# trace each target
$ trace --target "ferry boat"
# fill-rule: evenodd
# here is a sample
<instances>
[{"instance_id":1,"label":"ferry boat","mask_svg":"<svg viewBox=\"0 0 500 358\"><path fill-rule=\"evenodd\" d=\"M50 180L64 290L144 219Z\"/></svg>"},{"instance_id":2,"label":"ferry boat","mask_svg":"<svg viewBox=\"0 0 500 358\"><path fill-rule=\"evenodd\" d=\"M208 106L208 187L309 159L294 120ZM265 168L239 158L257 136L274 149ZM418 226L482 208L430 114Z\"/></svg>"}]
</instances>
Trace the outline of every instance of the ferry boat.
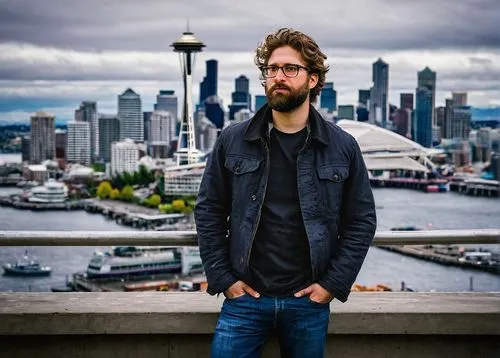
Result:
<instances>
[{"instance_id":1,"label":"ferry boat","mask_svg":"<svg viewBox=\"0 0 500 358\"><path fill-rule=\"evenodd\" d=\"M35 260L30 260L24 259L18 261L14 263L8 263L3 265L4 273L5 275L22 276L49 276L51 273L51 268L48 266L42 266L39 262Z\"/></svg>"},{"instance_id":2,"label":"ferry boat","mask_svg":"<svg viewBox=\"0 0 500 358\"><path fill-rule=\"evenodd\" d=\"M115 247L112 252L99 252L94 254L90 261L86 270L86 274L88 279L101 278L107 278L111 279L124 278L129 278L135 276L142 276L166 273L182 273L182 256L180 251L173 247L145 247L136 246L132 247Z\"/></svg>"},{"instance_id":3,"label":"ferry boat","mask_svg":"<svg viewBox=\"0 0 500 358\"><path fill-rule=\"evenodd\" d=\"M50 179L42 186L33 187L29 193L28 200L29 202L42 203L61 203L66 201L68 196L68 190L65 184L57 182L54 179Z\"/></svg>"}]
</instances>

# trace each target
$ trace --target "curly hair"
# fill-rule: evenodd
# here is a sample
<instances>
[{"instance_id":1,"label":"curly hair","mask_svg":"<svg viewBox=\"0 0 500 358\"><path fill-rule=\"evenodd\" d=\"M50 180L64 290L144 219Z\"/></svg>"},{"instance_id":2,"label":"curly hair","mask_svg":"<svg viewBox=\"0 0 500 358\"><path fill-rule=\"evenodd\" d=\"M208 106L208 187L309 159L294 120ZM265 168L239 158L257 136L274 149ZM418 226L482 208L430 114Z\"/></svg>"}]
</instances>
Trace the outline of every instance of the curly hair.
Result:
<instances>
[{"instance_id":1,"label":"curly hair","mask_svg":"<svg viewBox=\"0 0 500 358\"><path fill-rule=\"evenodd\" d=\"M266 66L274 50L281 47L289 46L299 52L304 60L308 68L310 73L316 73L318 76L318 82L314 88L310 89L310 101L314 104L325 83L325 77L330 67L324 61L328 58L320 49L316 42L312 38L305 34L290 28L281 28L274 33L267 35L264 41L256 48L255 63L259 68ZM266 79L261 77L264 85Z\"/></svg>"}]
</instances>

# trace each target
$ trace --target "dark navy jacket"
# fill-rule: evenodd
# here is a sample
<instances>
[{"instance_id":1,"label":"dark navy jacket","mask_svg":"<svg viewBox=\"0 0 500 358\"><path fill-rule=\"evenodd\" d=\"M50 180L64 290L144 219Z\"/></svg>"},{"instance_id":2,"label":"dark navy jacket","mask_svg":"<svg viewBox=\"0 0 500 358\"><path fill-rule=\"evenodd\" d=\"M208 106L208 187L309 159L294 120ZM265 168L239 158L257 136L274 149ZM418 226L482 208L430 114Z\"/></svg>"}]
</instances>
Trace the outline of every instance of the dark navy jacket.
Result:
<instances>
[{"instance_id":1,"label":"dark navy jacket","mask_svg":"<svg viewBox=\"0 0 500 358\"><path fill-rule=\"evenodd\" d=\"M376 225L376 212L367 172L358 144L353 137L334 124L324 120L311 105L305 147L298 155L297 168L298 192L303 219L309 243L313 279L342 302L346 301L374 236ZM269 170L269 121L271 109L265 104L251 120L229 126L222 131L207 162L194 211L201 257L207 277L208 285L207 292L213 295L224 291L239 279L251 285L249 274L249 261L253 242L259 223Z\"/></svg>"}]
</instances>

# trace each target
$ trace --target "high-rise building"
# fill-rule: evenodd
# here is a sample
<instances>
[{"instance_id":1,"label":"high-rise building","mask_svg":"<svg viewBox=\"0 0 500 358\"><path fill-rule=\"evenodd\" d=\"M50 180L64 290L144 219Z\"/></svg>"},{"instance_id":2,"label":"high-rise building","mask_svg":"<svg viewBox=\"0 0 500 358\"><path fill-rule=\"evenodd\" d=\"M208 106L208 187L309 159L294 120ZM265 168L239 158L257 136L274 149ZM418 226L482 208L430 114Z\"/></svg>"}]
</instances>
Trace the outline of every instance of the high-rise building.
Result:
<instances>
[{"instance_id":1,"label":"high-rise building","mask_svg":"<svg viewBox=\"0 0 500 358\"><path fill-rule=\"evenodd\" d=\"M234 114L240 110L245 108L250 110L251 106L251 96L249 92L249 80L245 75L241 75L235 79L235 90L232 94L232 103L229 107L229 119L232 120L234 119Z\"/></svg>"},{"instance_id":2,"label":"high-rise building","mask_svg":"<svg viewBox=\"0 0 500 358\"><path fill-rule=\"evenodd\" d=\"M67 130L66 161L69 163L77 163L87 165L91 164L91 129L90 127L91 123L84 121L75 121L67 121Z\"/></svg>"},{"instance_id":3,"label":"high-rise building","mask_svg":"<svg viewBox=\"0 0 500 358\"><path fill-rule=\"evenodd\" d=\"M53 160L56 158L55 153L55 116L44 112L38 112L31 117L30 142L30 164L39 164L46 160Z\"/></svg>"},{"instance_id":4,"label":"high-rise building","mask_svg":"<svg viewBox=\"0 0 500 358\"><path fill-rule=\"evenodd\" d=\"M205 100L207 98L211 96L217 96L218 69L218 64L217 60L211 59L206 61L206 75L200 83L200 98L199 103L202 104Z\"/></svg>"},{"instance_id":5,"label":"high-rise building","mask_svg":"<svg viewBox=\"0 0 500 358\"><path fill-rule=\"evenodd\" d=\"M144 112L143 113L144 132L144 141L149 141L150 124L151 116L153 112L151 111L146 111Z\"/></svg>"},{"instance_id":6,"label":"high-rise building","mask_svg":"<svg viewBox=\"0 0 500 358\"><path fill-rule=\"evenodd\" d=\"M21 146L22 158L22 162L29 162L30 160L30 137L28 136L23 136L21 140Z\"/></svg>"},{"instance_id":7,"label":"high-rise building","mask_svg":"<svg viewBox=\"0 0 500 358\"><path fill-rule=\"evenodd\" d=\"M338 113L337 117L340 119L344 119L355 120L355 110L353 105L339 105L338 108Z\"/></svg>"},{"instance_id":8,"label":"high-rise building","mask_svg":"<svg viewBox=\"0 0 500 358\"><path fill-rule=\"evenodd\" d=\"M467 106L467 92L452 92L452 98L454 105L461 106Z\"/></svg>"},{"instance_id":9,"label":"high-rise building","mask_svg":"<svg viewBox=\"0 0 500 358\"><path fill-rule=\"evenodd\" d=\"M211 151L214 145L217 138L218 133L218 129L207 117L203 117L198 121L197 130L197 140L199 148L203 151L207 152Z\"/></svg>"},{"instance_id":10,"label":"high-rise building","mask_svg":"<svg viewBox=\"0 0 500 358\"><path fill-rule=\"evenodd\" d=\"M255 98L255 112L256 112L263 106L267 103L267 99L266 95L256 95Z\"/></svg>"},{"instance_id":11,"label":"high-rise building","mask_svg":"<svg viewBox=\"0 0 500 358\"><path fill-rule=\"evenodd\" d=\"M95 159L99 154L99 142L98 144L99 137L98 128L99 130L98 121L98 115L96 102L92 101L83 101L80 105L78 109L75 110L75 121L79 121L88 122L90 127L91 143L91 148L90 146L91 154L91 160Z\"/></svg>"},{"instance_id":12,"label":"high-rise building","mask_svg":"<svg viewBox=\"0 0 500 358\"><path fill-rule=\"evenodd\" d=\"M55 131L55 135L56 157L58 159L62 159L66 158L67 135L67 130L65 130L57 128Z\"/></svg>"},{"instance_id":13,"label":"high-rise building","mask_svg":"<svg viewBox=\"0 0 500 358\"><path fill-rule=\"evenodd\" d=\"M135 171L137 167L137 163L139 159L139 150L138 146L134 141L130 139L125 139L127 140L112 143L111 150L111 174L114 175L118 173L127 172L131 173Z\"/></svg>"},{"instance_id":14,"label":"high-rise building","mask_svg":"<svg viewBox=\"0 0 500 358\"><path fill-rule=\"evenodd\" d=\"M408 109L411 111L413 111L414 107L414 97L413 93L401 93L400 96L400 108L403 109Z\"/></svg>"},{"instance_id":15,"label":"high-rise building","mask_svg":"<svg viewBox=\"0 0 500 358\"><path fill-rule=\"evenodd\" d=\"M120 124L120 141L128 138L137 141L142 142L144 139L144 126L140 95L139 95L131 89L129 88L118 96L118 117Z\"/></svg>"},{"instance_id":16,"label":"high-rise building","mask_svg":"<svg viewBox=\"0 0 500 358\"><path fill-rule=\"evenodd\" d=\"M205 115L218 129L222 129L224 125L224 113L222 101L219 97L214 95L206 98L204 102Z\"/></svg>"},{"instance_id":17,"label":"high-rise building","mask_svg":"<svg viewBox=\"0 0 500 358\"><path fill-rule=\"evenodd\" d=\"M468 140L471 126L471 108L468 106L464 106L454 105L453 107L452 132L452 138L459 138L463 140Z\"/></svg>"},{"instance_id":18,"label":"high-rise building","mask_svg":"<svg viewBox=\"0 0 500 358\"><path fill-rule=\"evenodd\" d=\"M332 82L326 82L320 94L320 108L324 108L325 109L330 113L331 113L337 109L337 93L335 89L334 88L334 83Z\"/></svg>"},{"instance_id":19,"label":"high-rise building","mask_svg":"<svg viewBox=\"0 0 500 358\"><path fill-rule=\"evenodd\" d=\"M358 92L358 103L360 103L364 105L364 106L368 106L368 103L370 99L370 90L368 89L359 89Z\"/></svg>"},{"instance_id":20,"label":"high-rise building","mask_svg":"<svg viewBox=\"0 0 500 358\"><path fill-rule=\"evenodd\" d=\"M160 90L157 96L156 104L154 106L154 110L161 111L165 111L170 112L173 118L177 121L178 119L178 98L175 94L175 90Z\"/></svg>"},{"instance_id":21,"label":"high-rise building","mask_svg":"<svg viewBox=\"0 0 500 358\"><path fill-rule=\"evenodd\" d=\"M421 72L420 70L417 74L418 80L417 88L424 88L428 89L431 93L432 99L432 108L435 109L436 86L436 72L432 71L429 67L425 67ZM432 112L432 126L437 126L436 121L434 110Z\"/></svg>"},{"instance_id":22,"label":"high-rise building","mask_svg":"<svg viewBox=\"0 0 500 358\"><path fill-rule=\"evenodd\" d=\"M431 148L432 144L432 136L433 132L432 119L434 111L434 108L432 104L432 92L429 88L425 87L421 87L416 89L416 99L415 122L414 126L415 128L415 136L414 140L418 143L425 147Z\"/></svg>"},{"instance_id":23,"label":"high-rise building","mask_svg":"<svg viewBox=\"0 0 500 358\"><path fill-rule=\"evenodd\" d=\"M176 136L176 125L177 121L171 113L166 111L160 111L156 110L151 114L150 125L150 130L148 136L150 142L164 142L169 144L173 141Z\"/></svg>"},{"instance_id":24,"label":"high-rise building","mask_svg":"<svg viewBox=\"0 0 500 358\"><path fill-rule=\"evenodd\" d=\"M453 110L454 104L453 100L449 98L445 100L444 115L442 134L443 139L444 138L451 139L452 137L452 132L453 114Z\"/></svg>"},{"instance_id":25,"label":"high-rise building","mask_svg":"<svg viewBox=\"0 0 500 358\"><path fill-rule=\"evenodd\" d=\"M389 85L389 65L379 58L372 66L372 75L373 85L370 91L369 117L370 123L375 123L385 128L389 117L388 99Z\"/></svg>"},{"instance_id":26,"label":"high-rise building","mask_svg":"<svg viewBox=\"0 0 500 358\"><path fill-rule=\"evenodd\" d=\"M120 132L120 128L119 121L117 115L109 114L100 114L99 119L99 141L100 149L99 147L100 158L108 164L111 160L111 147L113 142L119 141Z\"/></svg>"},{"instance_id":27,"label":"high-rise building","mask_svg":"<svg viewBox=\"0 0 500 358\"><path fill-rule=\"evenodd\" d=\"M394 117L394 131L399 134L406 137L409 137L411 132L411 110L409 109L404 108L400 108L395 110Z\"/></svg>"}]
</instances>

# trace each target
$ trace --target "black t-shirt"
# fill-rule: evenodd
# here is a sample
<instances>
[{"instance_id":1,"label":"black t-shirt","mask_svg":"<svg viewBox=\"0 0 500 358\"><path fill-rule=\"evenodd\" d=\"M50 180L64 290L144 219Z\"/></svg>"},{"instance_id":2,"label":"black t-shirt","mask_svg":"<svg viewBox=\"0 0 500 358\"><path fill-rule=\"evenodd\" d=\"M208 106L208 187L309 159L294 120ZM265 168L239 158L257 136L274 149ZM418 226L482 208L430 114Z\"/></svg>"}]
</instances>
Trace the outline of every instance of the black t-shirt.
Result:
<instances>
[{"instance_id":1,"label":"black t-shirt","mask_svg":"<svg viewBox=\"0 0 500 358\"><path fill-rule=\"evenodd\" d=\"M308 239L306 234L299 202L297 183L297 155L304 145L307 134L307 128L292 134L283 133L274 128L270 132L270 169L264 202L262 208L259 226L253 243L250 260L251 286L260 293L270 295L289 295L311 284L312 277Z\"/></svg>"}]
</instances>

